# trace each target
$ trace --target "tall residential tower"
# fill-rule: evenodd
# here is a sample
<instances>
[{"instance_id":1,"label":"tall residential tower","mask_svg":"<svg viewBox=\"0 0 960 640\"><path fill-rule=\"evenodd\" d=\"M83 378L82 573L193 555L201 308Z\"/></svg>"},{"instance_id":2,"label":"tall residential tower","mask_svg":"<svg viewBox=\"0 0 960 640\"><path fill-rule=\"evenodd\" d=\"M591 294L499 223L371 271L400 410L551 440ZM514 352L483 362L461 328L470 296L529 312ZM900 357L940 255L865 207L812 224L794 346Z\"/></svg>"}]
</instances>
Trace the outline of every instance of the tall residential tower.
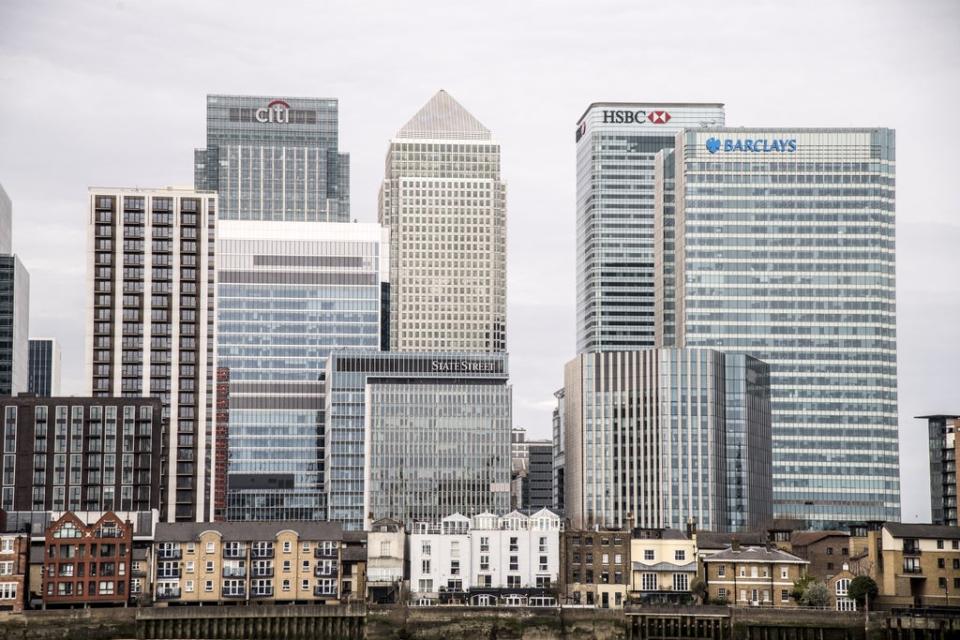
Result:
<instances>
[{"instance_id":1,"label":"tall residential tower","mask_svg":"<svg viewBox=\"0 0 960 640\"><path fill-rule=\"evenodd\" d=\"M380 192L379 221L390 229L391 278L390 332L392 351L500 352L506 350L506 222L505 187L500 174L500 146L485 127L442 89L391 139L386 161L386 173Z\"/></svg>"}]
</instances>

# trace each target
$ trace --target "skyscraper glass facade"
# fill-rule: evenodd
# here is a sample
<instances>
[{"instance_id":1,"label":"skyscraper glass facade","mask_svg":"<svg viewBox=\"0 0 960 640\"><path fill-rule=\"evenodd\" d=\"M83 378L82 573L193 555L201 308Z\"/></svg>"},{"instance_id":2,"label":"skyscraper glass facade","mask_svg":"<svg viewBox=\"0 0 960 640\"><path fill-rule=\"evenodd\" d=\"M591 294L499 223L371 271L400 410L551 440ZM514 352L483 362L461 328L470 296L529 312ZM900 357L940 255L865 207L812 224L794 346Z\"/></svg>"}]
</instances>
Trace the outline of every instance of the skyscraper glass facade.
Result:
<instances>
[{"instance_id":1,"label":"skyscraper glass facade","mask_svg":"<svg viewBox=\"0 0 960 640\"><path fill-rule=\"evenodd\" d=\"M61 357L59 345L55 339L49 338L29 339L29 392L41 397L46 397L59 395L60 383Z\"/></svg>"},{"instance_id":2,"label":"skyscraper glass facade","mask_svg":"<svg viewBox=\"0 0 960 640\"><path fill-rule=\"evenodd\" d=\"M221 219L349 222L349 155L338 151L338 102L334 99L304 98L281 98L262 96L207 95L207 148L195 150L195 185L197 189L215 191L219 194Z\"/></svg>"},{"instance_id":3,"label":"skyscraper glass facade","mask_svg":"<svg viewBox=\"0 0 960 640\"><path fill-rule=\"evenodd\" d=\"M12 254L12 203L2 185L0 185L0 255Z\"/></svg>"},{"instance_id":4,"label":"skyscraper glass facade","mask_svg":"<svg viewBox=\"0 0 960 640\"><path fill-rule=\"evenodd\" d=\"M582 354L566 365L564 401L565 450L565 507L574 527L627 526L631 520L636 527L684 529L691 520L700 528L714 530L738 530L764 527L771 518L771 473L768 368L765 363L743 354L729 355L712 349L662 349Z\"/></svg>"},{"instance_id":5,"label":"skyscraper glass facade","mask_svg":"<svg viewBox=\"0 0 960 640\"><path fill-rule=\"evenodd\" d=\"M657 152L674 147L675 134L681 129L724 125L723 104L645 103L594 103L580 118L576 132L577 200L577 353L600 351L621 351L655 346L654 329L654 184L654 160Z\"/></svg>"},{"instance_id":6,"label":"skyscraper glass facade","mask_svg":"<svg viewBox=\"0 0 960 640\"><path fill-rule=\"evenodd\" d=\"M15 395L28 390L29 332L29 275L17 255L0 255L0 395Z\"/></svg>"},{"instance_id":7,"label":"skyscraper glass facade","mask_svg":"<svg viewBox=\"0 0 960 640\"><path fill-rule=\"evenodd\" d=\"M324 367L331 350L347 348L379 350L381 342L381 300L389 268L387 232L377 225L298 222L220 221L218 248L218 367L229 372L227 520L315 520L327 517L324 483Z\"/></svg>"},{"instance_id":8,"label":"skyscraper glass facade","mask_svg":"<svg viewBox=\"0 0 960 640\"><path fill-rule=\"evenodd\" d=\"M500 146L485 127L443 90L439 92L391 140L386 162L386 173L380 192L380 223L390 228L392 265L390 326L391 350L405 351L497 352L506 350L506 187L500 175Z\"/></svg>"},{"instance_id":9,"label":"skyscraper glass facade","mask_svg":"<svg viewBox=\"0 0 960 640\"><path fill-rule=\"evenodd\" d=\"M680 134L676 153L676 344L748 353L770 363L773 425L774 511L777 516L807 519L815 526L833 526L841 521L900 520L897 408L895 293L895 133L888 129L703 129Z\"/></svg>"},{"instance_id":10,"label":"skyscraper glass facade","mask_svg":"<svg viewBox=\"0 0 960 640\"><path fill-rule=\"evenodd\" d=\"M436 521L452 513L472 515L486 511L504 514L510 507L512 405L506 354L396 353L367 354L350 351L333 353L327 364L327 478L331 520L342 522L347 529L359 529L380 518L391 518L412 526L413 521Z\"/></svg>"}]
</instances>

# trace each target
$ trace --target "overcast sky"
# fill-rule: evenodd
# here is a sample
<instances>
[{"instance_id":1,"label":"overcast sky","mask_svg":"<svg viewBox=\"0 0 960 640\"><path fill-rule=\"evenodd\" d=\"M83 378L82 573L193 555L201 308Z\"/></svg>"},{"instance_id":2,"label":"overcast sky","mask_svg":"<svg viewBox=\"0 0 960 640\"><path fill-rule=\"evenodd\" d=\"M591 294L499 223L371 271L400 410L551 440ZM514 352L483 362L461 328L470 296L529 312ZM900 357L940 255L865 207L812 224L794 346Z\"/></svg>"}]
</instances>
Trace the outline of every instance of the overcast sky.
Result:
<instances>
[{"instance_id":1,"label":"overcast sky","mask_svg":"<svg viewBox=\"0 0 960 640\"><path fill-rule=\"evenodd\" d=\"M58 337L63 347L64 392L82 394L86 187L192 185L192 150L205 144L205 94L228 93L333 97L340 99L341 150L351 153L353 216L361 221L375 221L377 196L388 139L440 88L446 89L492 131L503 147L503 175L508 184L509 341L516 422L540 438L549 436L553 391L562 385L562 365L574 355L574 127L579 114L593 101L723 101L730 126L887 126L897 129L898 307L902 498L904 520L930 519L925 426L913 415L960 411L960 199L956 158L960 80L960 3L955 1L703 2L299 2L169 2L0 0L0 181L14 202L14 247L31 273L31 335Z\"/></svg>"}]
</instances>

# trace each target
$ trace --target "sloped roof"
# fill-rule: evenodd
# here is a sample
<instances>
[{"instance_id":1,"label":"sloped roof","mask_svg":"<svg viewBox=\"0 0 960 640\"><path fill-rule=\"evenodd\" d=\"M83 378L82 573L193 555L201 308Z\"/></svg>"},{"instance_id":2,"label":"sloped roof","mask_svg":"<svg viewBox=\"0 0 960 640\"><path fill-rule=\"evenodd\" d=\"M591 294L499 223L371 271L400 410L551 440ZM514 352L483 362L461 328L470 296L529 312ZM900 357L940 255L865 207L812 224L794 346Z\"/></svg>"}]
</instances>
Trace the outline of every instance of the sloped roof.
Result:
<instances>
[{"instance_id":1,"label":"sloped roof","mask_svg":"<svg viewBox=\"0 0 960 640\"><path fill-rule=\"evenodd\" d=\"M760 545L765 543L767 538L766 534L762 532L745 532L731 533L707 531L699 531L696 535L697 548L702 549L724 549L731 546L734 539L745 545Z\"/></svg>"},{"instance_id":2,"label":"sloped roof","mask_svg":"<svg viewBox=\"0 0 960 640\"><path fill-rule=\"evenodd\" d=\"M492 137L490 131L444 90L440 90L401 128L396 137L412 139L446 139L469 140L488 140Z\"/></svg>"},{"instance_id":3,"label":"sloped roof","mask_svg":"<svg viewBox=\"0 0 960 640\"><path fill-rule=\"evenodd\" d=\"M713 555L704 558L702 562L749 562L810 564L807 561L778 549L770 549L763 547L748 546L735 550L728 548Z\"/></svg>"},{"instance_id":4,"label":"sloped roof","mask_svg":"<svg viewBox=\"0 0 960 640\"><path fill-rule=\"evenodd\" d=\"M960 527L928 524L902 523L889 523L884 524L884 528L892 535L898 538L915 538L960 539Z\"/></svg>"},{"instance_id":5,"label":"sloped roof","mask_svg":"<svg viewBox=\"0 0 960 640\"><path fill-rule=\"evenodd\" d=\"M794 531L791 535L790 543L794 546L807 546L824 539L833 537L850 538L850 533L842 531Z\"/></svg>"},{"instance_id":6,"label":"sloped roof","mask_svg":"<svg viewBox=\"0 0 960 640\"><path fill-rule=\"evenodd\" d=\"M280 531L296 531L301 540L343 540L343 532L340 524L328 522L290 521L239 522L189 523L161 523L157 524L155 541L185 542L196 541L203 532L214 531L220 533L223 541L234 541L241 542L274 540Z\"/></svg>"}]
</instances>

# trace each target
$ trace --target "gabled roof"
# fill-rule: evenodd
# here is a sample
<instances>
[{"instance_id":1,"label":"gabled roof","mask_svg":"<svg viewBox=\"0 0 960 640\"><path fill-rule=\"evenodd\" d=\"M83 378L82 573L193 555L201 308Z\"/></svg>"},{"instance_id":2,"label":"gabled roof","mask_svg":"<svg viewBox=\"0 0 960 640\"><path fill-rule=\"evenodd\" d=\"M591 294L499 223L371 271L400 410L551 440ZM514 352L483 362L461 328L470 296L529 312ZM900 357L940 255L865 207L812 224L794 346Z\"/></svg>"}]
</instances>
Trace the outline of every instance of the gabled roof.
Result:
<instances>
[{"instance_id":1,"label":"gabled roof","mask_svg":"<svg viewBox=\"0 0 960 640\"><path fill-rule=\"evenodd\" d=\"M524 520L524 521L529 519L529 517L517 510L514 510L502 517L505 519Z\"/></svg>"},{"instance_id":2,"label":"gabled roof","mask_svg":"<svg viewBox=\"0 0 960 640\"><path fill-rule=\"evenodd\" d=\"M297 521L278 521L246 522L227 522L199 523L193 522L171 523L159 523L156 529L155 542L186 542L197 541L202 533L209 531L217 532L225 542L273 541L281 531L295 531L301 540L331 540L338 541L344 539L341 524L327 522Z\"/></svg>"},{"instance_id":3,"label":"gabled roof","mask_svg":"<svg viewBox=\"0 0 960 640\"><path fill-rule=\"evenodd\" d=\"M530 518L538 518L547 517L557 519L559 519L559 516L546 507L544 507L530 515Z\"/></svg>"},{"instance_id":4,"label":"gabled roof","mask_svg":"<svg viewBox=\"0 0 960 640\"><path fill-rule=\"evenodd\" d=\"M395 138L422 139L490 140L492 136L489 130L444 90L439 90L400 130Z\"/></svg>"},{"instance_id":5,"label":"gabled roof","mask_svg":"<svg viewBox=\"0 0 960 640\"><path fill-rule=\"evenodd\" d=\"M442 518L441 522L449 522L453 521L466 522L470 522L470 518L462 514L458 513L454 513L443 518Z\"/></svg>"},{"instance_id":6,"label":"gabled roof","mask_svg":"<svg viewBox=\"0 0 960 640\"><path fill-rule=\"evenodd\" d=\"M892 536L899 538L955 539L960 539L960 527L928 524L904 523L894 523L890 522L883 525L883 528L887 530Z\"/></svg>"},{"instance_id":7,"label":"gabled roof","mask_svg":"<svg viewBox=\"0 0 960 640\"><path fill-rule=\"evenodd\" d=\"M713 562L779 563L808 564L808 561L778 549L769 549L765 547L748 546L736 550L729 548L702 559L706 563Z\"/></svg>"},{"instance_id":8,"label":"gabled roof","mask_svg":"<svg viewBox=\"0 0 960 640\"><path fill-rule=\"evenodd\" d=\"M696 540L698 549L724 549L731 546L733 541L736 540L745 545L761 545L766 542L767 536L764 532L746 532L730 533L706 531L699 531L696 535Z\"/></svg>"},{"instance_id":9,"label":"gabled roof","mask_svg":"<svg viewBox=\"0 0 960 640\"><path fill-rule=\"evenodd\" d=\"M791 535L790 543L794 546L807 546L827 538L835 537L846 538L850 537L849 532L839 531L794 531Z\"/></svg>"}]
</instances>

